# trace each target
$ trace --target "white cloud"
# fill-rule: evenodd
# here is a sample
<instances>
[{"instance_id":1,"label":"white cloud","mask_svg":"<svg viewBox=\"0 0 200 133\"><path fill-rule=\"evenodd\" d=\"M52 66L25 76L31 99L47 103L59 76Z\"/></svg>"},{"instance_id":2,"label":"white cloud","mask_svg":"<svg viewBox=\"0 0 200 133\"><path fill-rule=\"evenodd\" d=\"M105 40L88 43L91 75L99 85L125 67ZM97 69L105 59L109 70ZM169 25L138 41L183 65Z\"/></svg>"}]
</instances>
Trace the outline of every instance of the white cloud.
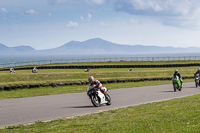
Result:
<instances>
[{"instance_id":1,"label":"white cloud","mask_svg":"<svg viewBox=\"0 0 200 133\"><path fill-rule=\"evenodd\" d=\"M182 27L195 27L199 24L200 20L200 1L198 0L117 0L114 2L115 10L118 11L125 12L134 15L139 15L144 17L147 16L166 25Z\"/></svg>"},{"instance_id":2,"label":"white cloud","mask_svg":"<svg viewBox=\"0 0 200 133\"><path fill-rule=\"evenodd\" d=\"M7 9L5 8L0 8L0 12L3 13L7 13Z\"/></svg>"},{"instance_id":3,"label":"white cloud","mask_svg":"<svg viewBox=\"0 0 200 133\"><path fill-rule=\"evenodd\" d=\"M80 18L82 21L91 21L92 17L92 16L89 12L85 18L83 18L85 17L81 15Z\"/></svg>"},{"instance_id":4,"label":"white cloud","mask_svg":"<svg viewBox=\"0 0 200 133\"><path fill-rule=\"evenodd\" d=\"M30 10L26 10L25 13L25 14L32 15L38 14L38 12L32 9L28 9Z\"/></svg>"},{"instance_id":5,"label":"white cloud","mask_svg":"<svg viewBox=\"0 0 200 133\"><path fill-rule=\"evenodd\" d=\"M85 0L90 4L101 5L105 4L108 0Z\"/></svg>"},{"instance_id":6,"label":"white cloud","mask_svg":"<svg viewBox=\"0 0 200 133\"><path fill-rule=\"evenodd\" d=\"M130 24L135 24L139 23L137 19L135 19L131 18L130 20Z\"/></svg>"},{"instance_id":7,"label":"white cloud","mask_svg":"<svg viewBox=\"0 0 200 133\"><path fill-rule=\"evenodd\" d=\"M61 4L66 3L71 1L73 0L48 0L49 3L56 4Z\"/></svg>"},{"instance_id":8,"label":"white cloud","mask_svg":"<svg viewBox=\"0 0 200 133\"><path fill-rule=\"evenodd\" d=\"M81 3L86 3L92 5L101 5L105 4L108 0L48 0L49 3L54 4L63 4L76 3L74 4Z\"/></svg>"},{"instance_id":9,"label":"white cloud","mask_svg":"<svg viewBox=\"0 0 200 133\"><path fill-rule=\"evenodd\" d=\"M74 28L78 26L78 24L79 23L70 21L67 23L67 27L70 28Z\"/></svg>"},{"instance_id":10,"label":"white cloud","mask_svg":"<svg viewBox=\"0 0 200 133\"><path fill-rule=\"evenodd\" d=\"M182 14L180 15L188 14L192 8L193 6L194 8L195 1L200 4L200 2L197 1L199 0L190 0L192 1L186 0L149 0L117 0L117 2L115 4L115 9L121 11L119 10L128 12L132 14L152 15L175 15ZM198 7L200 6L196 6L196 8Z\"/></svg>"},{"instance_id":11,"label":"white cloud","mask_svg":"<svg viewBox=\"0 0 200 133\"><path fill-rule=\"evenodd\" d=\"M103 22L98 23L101 25L99 26L105 27L109 27L110 25L110 24Z\"/></svg>"}]
</instances>

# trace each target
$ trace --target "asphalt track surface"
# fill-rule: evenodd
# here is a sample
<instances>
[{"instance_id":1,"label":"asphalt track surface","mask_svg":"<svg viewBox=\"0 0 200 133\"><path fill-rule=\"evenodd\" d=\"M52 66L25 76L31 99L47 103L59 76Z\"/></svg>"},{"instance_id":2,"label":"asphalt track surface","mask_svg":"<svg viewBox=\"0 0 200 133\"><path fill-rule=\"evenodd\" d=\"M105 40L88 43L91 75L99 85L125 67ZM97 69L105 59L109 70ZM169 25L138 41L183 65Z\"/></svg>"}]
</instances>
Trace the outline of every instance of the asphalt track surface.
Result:
<instances>
[{"instance_id":1,"label":"asphalt track surface","mask_svg":"<svg viewBox=\"0 0 200 133\"><path fill-rule=\"evenodd\" d=\"M61 94L59 95L42 96L23 98L12 99L0 100L0 127L5 127L13 125L26 124L33 123L36 121L44 121L76 116L77 115L81 115L93 113L103 111L132 106L159 101L183 97L196 94L200 94L200 88L196 88L193 81L192 83L184 83L182 91L174 92L171 84L154 86L140 87L122 89L110 90L108 92L112 99L112 105L108 106L104 105L99 107L94 107L91 102L86 93Z\"/></svg>"}]
</instances>

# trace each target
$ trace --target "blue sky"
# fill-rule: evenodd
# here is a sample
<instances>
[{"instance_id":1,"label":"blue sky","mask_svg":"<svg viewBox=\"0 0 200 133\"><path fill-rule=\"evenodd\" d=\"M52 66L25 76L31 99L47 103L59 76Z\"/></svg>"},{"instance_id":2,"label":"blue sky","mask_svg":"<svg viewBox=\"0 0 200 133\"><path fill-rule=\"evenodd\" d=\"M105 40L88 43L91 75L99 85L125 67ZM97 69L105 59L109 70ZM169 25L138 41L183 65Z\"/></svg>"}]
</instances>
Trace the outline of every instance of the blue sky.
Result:
<instances>
[{"instance_id":1,"label":"blue sky","mask_svg":"<svg viewBox=\"0 0 200 133\"><path fill-rule=\"evenodd\" d=\"M58 47L72 40L79 41L83 41L94 38L101 38L115 43L124 44L135 45L139 44L149 46L149 45L160 46L187 47L195 46L200 47L200 0L0 0L0 43L4 44L10 47L22 45L27 45L39 50L40 49L46 49Z\"/></svg>"}]
</instances>

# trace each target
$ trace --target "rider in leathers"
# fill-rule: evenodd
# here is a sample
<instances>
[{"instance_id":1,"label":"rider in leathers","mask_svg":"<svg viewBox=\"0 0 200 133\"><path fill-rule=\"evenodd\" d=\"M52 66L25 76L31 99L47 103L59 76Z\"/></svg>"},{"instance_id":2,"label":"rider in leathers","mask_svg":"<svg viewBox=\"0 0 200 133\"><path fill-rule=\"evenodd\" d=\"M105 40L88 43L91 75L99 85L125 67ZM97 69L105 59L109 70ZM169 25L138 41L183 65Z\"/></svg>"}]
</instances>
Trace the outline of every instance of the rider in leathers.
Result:
<instances>
[{"instance_id":1,"label":"rider in leathers","mask_svg":"<svg viewBox=\"0 0 200 133\"><path fill-rule=\"evenodd\" d=\"M97 89L101 89L99 90L104 94L106 99L108 99L105 91L103 88L101 83L99 82L101 81L95 80L93 76L91 76L88 78L89 84L89 86L92 86Z\"/></svg>"},{"instance_id":2,"label":"rider in leathers","mask_svg":"<svg viewBox=\"0 0 200 133\"><path fill-rule=\"evenodd\" d=\"M200 68L198 68L196 73L193 75L200 74Z\"/></svg>"},{"instance_id":3,"label":"rider in leathers","mask_svg":"<svg viewBox=\"0 0 200 133\"><path fill-rule=\"evenodd\" d=\"M174 73L174 77L178 76L181 83L181 87L182 85L182 79L181 75L178 71L177 68Z\"/></svg>"}]
</instances>

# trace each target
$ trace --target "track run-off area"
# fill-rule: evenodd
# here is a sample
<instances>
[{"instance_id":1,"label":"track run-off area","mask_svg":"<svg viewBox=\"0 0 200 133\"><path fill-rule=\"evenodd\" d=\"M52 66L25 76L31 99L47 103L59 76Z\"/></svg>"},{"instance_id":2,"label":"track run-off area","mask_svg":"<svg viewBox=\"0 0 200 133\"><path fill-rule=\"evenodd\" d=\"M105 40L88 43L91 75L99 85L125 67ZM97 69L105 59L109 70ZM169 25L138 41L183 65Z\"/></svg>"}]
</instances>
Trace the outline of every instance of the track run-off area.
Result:
<instances>
[{"instance_id":1,"label":"track run-off area","mask_svg":"<svg viewBox=\"0 0 200 133\"><path fill-rule=\"evenodd\" d=\"M56 95L42 96L23 98L10 99L0 100L0 126L1 128L14 125L27 124L33 123L36 121L47 121L61 118L74 117L72 116L83 115L93 113L121 108L143 104L148 103L167 100L182 97L184 97L196 94L200 94L200 88L195 87L194 81L188 83L183 83L183 87L181 91L174 92L172 84L152 86L129 88L111 90L110 91L108 87L108 93L111 97L112 101L112 105L108 106L104 105L99 107L94 107L91 102L86 93L87 92L81 93L62 94Z\"/></svg>"}]
</instances>

